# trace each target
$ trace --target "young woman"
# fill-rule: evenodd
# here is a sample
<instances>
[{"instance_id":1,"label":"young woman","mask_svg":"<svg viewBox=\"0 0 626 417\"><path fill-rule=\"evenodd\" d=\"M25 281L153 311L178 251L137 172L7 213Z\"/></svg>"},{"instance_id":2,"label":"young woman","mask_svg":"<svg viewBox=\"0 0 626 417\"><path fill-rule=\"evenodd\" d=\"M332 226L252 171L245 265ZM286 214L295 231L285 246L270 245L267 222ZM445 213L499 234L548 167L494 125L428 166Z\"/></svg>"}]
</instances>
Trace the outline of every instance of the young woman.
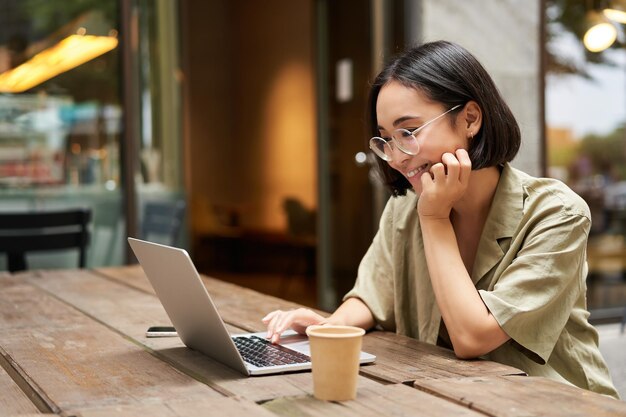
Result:
<instances>
[{"instance_id":1,"label":"young woman","mask_svg":"<svg viewBox=\"0 0 626 417\"><path fill-rule=\"evenodd\" d=\"M360 265L355 286L345 297L342 305L327 319L307 309L272 312L263 318L272 342L288 327L303 333L307 325L325 323L356 325L367 330L375 326L452 349L460 359L482 357L522 369L530 375L545 376L600 393L618 397L598 347L597 331L587 322L586 299L586 249L591 213L583 200L559 181L532 177L509 166L520 146L520 132L514 117L485 69L468 51L456 44L440 41L421 45L396 58L377 76L370 93L370 114L374 136L369 146L377 155L382 178L393 194L382 215L379 230Z\"/></svg>"}]
</instances>

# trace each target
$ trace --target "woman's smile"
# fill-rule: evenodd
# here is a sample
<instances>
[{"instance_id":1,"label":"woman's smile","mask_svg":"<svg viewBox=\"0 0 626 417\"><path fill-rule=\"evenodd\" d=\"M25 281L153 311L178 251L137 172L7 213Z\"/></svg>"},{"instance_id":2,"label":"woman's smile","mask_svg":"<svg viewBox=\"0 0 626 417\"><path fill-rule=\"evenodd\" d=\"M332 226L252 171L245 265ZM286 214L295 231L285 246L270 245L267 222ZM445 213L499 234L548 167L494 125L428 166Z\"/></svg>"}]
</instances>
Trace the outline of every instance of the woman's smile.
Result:
<instances>
[{"instance_id":1,"label":"woman's smile","mask_svg":"<svg viewBox=\"0 0 626 417\"><path fill-rule=\"evenodd\" d=\"M424 171L427 169L429 164L427 162L426 164L406 172L406 177L410 179L411 178Z\"/></svg>"}]
</instances>

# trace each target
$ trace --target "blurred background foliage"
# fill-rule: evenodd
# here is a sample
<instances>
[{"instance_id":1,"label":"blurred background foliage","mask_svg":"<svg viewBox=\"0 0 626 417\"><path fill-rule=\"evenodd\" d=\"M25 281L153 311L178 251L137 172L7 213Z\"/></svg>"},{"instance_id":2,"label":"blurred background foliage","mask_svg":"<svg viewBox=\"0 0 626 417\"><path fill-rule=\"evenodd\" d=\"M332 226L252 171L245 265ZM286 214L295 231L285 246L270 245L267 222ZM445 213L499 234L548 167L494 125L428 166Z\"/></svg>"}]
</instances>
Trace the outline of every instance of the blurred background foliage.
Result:
<instances>
[{"instance_id":1,"label":"blurred background foliage","mask_svg":"<svg viewBox=\"0 0 626 417\"><path fill-rule=\"evenodd\" d=\"M546 69L549 74L578 74L590 79L590 75L586 68L587 64L594 64L615 65L606 54L589 52L583 45L582 41L586 28L586 14L591 10L600 10L607 5L605 1L591 0L546 0ZM558 36L562 36L564 32L575 37L578 41L580 55L584 57L583 61L578 60L558 49L557 43L552 41ZM620 41L619 38L611 48L623 48L624 44Z\"/></svg>"}]
</instances>

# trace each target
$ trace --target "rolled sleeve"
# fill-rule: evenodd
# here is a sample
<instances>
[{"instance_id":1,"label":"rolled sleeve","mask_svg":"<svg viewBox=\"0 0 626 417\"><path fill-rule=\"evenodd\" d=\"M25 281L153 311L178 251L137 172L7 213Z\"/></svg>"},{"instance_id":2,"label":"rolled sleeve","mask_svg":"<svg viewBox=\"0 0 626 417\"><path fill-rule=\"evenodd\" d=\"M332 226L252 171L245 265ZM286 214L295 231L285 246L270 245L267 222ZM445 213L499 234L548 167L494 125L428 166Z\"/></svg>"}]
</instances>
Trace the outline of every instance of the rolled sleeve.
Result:
<instances>
[{"instance_id":1,"label":"rolled sleeve","mask_svg":"<svg viewBox=\"0 0 626 417\"><path fill-rule=\"evenodd\" d=\"M528 226L526 233L520 233L518 238L523 240L522 248L511 263L502 272L491 289L479 291L484 303L502 328L511 338L514 345L536 363L546 364L568 320L573 307L584 288L584 282L586 275L586 240L590 226L590 219L581 215L569 213L551 216L532 226Z\"/></svg>"},{"instance_id":2,"label":"rolled sleeve","mask_svg":"<svg viewBox=\"0 0 626 417\"><path fill-rule=\"evenodd\" d=\"M381 218L379 229L359 266L357 278L354 287L343 297L344 301L349 298L359 298L368 306L377 324L388 330L395 330L393 271L393 265L391 252L393 221L393 201L389 200Z\"/></svg>"}]
</instances>

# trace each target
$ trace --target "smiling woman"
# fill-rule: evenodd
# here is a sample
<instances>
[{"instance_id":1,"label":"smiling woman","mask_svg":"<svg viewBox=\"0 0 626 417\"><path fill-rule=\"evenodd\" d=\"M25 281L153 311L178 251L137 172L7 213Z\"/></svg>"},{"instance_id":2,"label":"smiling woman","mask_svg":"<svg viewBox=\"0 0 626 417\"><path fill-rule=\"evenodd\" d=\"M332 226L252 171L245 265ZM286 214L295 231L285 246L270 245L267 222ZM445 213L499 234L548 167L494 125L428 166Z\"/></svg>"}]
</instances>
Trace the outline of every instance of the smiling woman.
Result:
<instances>
[{"instance_id":1,"label":"smiling woman","mask_svg":"<svg viewBox=\"0 0 626 417\"><path fill-rule=\"evenodd\" d=\"M456 68L451 56L441 56L440 68L431 66L428 61L431 48L436 49L433 45L424 47L419 51L410 51L403 59L399 59L382 71L374 82L370 94L369 112L372 132L376 137L381 125L378 114L378 107L381 107L379 97L383 88L391 81L399 87L405 87L406 91L396 97L410 101L417 94L422 93L422 100L431 104L442 103L442 110L455 108L473 100L479 104L478 110L486 114L484 123L477 129L467 132L477 139L471 141L468 148L474 169L500 164L512 160L520 146L520 134L517 122L484 68L467 52L462 54L463 66ZM398 171L382 161L377 160L385 184L390 186L394 195L404 195L410 185ZM456 79L450 77L457 70L460 78ZM406 107L401 107L400 113L408 111ZM475 73L476 80L468 79ZM419 122L419 118L410 120L414 123ZM402 120L406 125L406 116ZM413 60L415 65L409 65Z\"/></svg>"},{"instance_id":2,"label":"smiling woman","mask_svg":"<svg viewBox=\"0 0 626 417\"><path fill-rule=\"evenodd\" d=\"M299 331L309 325L322 323L355 325L368 329L376 325L426 342L448 347L460 358L483 357L520 368L530 375L544 376L612 396L617 395L597 345L597 332L587 321L585 291L587 238L590 226L589 209L583 200L559 181L532 177L509 166L522 141L517 123L486 70L467 50L451 42L439 41L417 46L391 61L379 75L371 88L370 121L375 136L385 140L386 152L376 152L382 177L393 195L385 208L378 232L361 263L356 284L344 298L344 303L327 319L311 311L272 312L264 318L272 341L289 326ZM409 153L400 148L395 132L400 128L410 132L418 145Z\"/></svg>"}]
</instances>

